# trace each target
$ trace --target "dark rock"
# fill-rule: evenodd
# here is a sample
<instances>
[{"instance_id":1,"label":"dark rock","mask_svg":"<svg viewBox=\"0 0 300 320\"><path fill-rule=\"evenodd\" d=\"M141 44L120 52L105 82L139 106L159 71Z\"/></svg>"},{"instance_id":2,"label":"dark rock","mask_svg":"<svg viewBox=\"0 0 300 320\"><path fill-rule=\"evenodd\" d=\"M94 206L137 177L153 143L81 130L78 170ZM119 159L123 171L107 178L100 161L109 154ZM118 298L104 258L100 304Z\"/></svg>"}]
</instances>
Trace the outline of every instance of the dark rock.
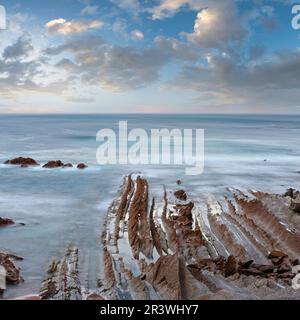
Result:
<instances>
[{"instance_id":1,"label":"dark rock","mask_svg":"<svg viewBox=\"0 0 300 320\"><path fill-rule=\"evenodd\" d=\"M291 188L289 188L284 195L286 197L294 198L292 197L294 197L294 193L295 189Z\"/></svg>"},{"instance_id":2,"label":"dark rock","mask_svg":"<svg viewBox=\"0 0 300 320\"><path fill-rule=\"evenodd\" d=\"M249 260L249 261L242 263L240 263L240 268L242 269L246 269L251 268L249 267L253 264L254 260Z\"/></svg>"},{"instance_id":3,"label":"dark rock","mask_svg":"<svg viewBox=\"0 0 300 320\"><path fill-rule=\"evenodd\" d=\"M35 160L31 158L26 158L20 157L10 160L8 160L4 163L6 164L15 165L19 165L23 167L33 166L37 166L39 165Z\"/></svg>"},{"instance_id":4,"label":"dark rock","mask_svg":"<svg viewBox=\"0 0 300 320\"><path fill-rule=\"evenodd\" d=\"M234 256L232 255L230 255L227 260L225 264L225 268L224 273L225 277L228 277L235 274L236 273L238 268L238 264Z\"/></svg>"},{"instance_id":5,"label":"dark rock","mask_svg":"<svg viewBox=\"0 0 300 320\"><path fill-rule=\"evenodd\" d=\"M56 168L63 167L64 165L62 161L58 160L56 161L50 161L43 166L43 168Z\"/></svg>"},{"instance_id":6,"label":"dark rock","mask_svg":"<svg viewBox=\"0 0 300 320\"><path fill-rule=\"evenodd\" d=\"M1 218L0 216L0 227L5 226L11 225L14 224L14 221L10 219L5 218Z\"/></svg>"},{"instance_id":7,"label":"dark rock","mask_svg":"<svg viewBox=\"0 0 300 320\"><path fill-rule=\"evenodd\" d=\"M182 183L182 181L180 180L178 180L176 181L177 185L181 185Z\"/></svg>"},{"instance_id":8,"label":"dark rock","mask_svg":"<svg viewBox=\"0 0 300 320\"><path fill-rule=\"evenodd\" d=\"M278 250L275 250L271 252L268 257L270 259L284 259L282 258L286 257L288 256L284 253Z\"/></svg>"},{"instance_id":9,"label":"dark rock","mask_svg":"<svg viewBox=\"0 0 300 320\"><path fill-rule=\"evenodd\" d=\"M82 163L81 163L77 165L77 169L84 169L88 167L86 164Z\"/></svg>"},{"instance_id":10,"label":"dark rock","mask_svg":"<svg viewBox=\"0 0 300 320\"><path fill-rule=\"evenodd\" d=\"M299 198L296 200L292 200L290 207L290 209L296 213L300 213L300 200Z\"/></svg>"},{"instance_id":11,"label":"dark rock","mask_svg":"<svg viewBox=\"0 0 300 320\"><path fill-rule=\"evenodd\" d=\"M253 267L264 273L270 273L274 272L274 266L268 265L253 265Z\"/></svg>"},{"instance_id":12,"label":"dark rock","mask_svg":"<svg viewBox=\"0 0 300 320\"><path fill-rule=\"evenodd\" d=\"M185 201L187 200L187 195L185 191L183 190L179 190L175 192L174 193L175 197L180 200Z\"/></svg>"},{"instance_id":13,"label":"dark rock","mask_svg":"<svg viewBox=\"0 0 300 320\"><path fill-rule=\"evenodd\" d=\"M255 268L249 267L251 268L245 269L239 269L239 273L247 276L265 276L264 272L261 271Z\"/></svg>"}]
</instances>

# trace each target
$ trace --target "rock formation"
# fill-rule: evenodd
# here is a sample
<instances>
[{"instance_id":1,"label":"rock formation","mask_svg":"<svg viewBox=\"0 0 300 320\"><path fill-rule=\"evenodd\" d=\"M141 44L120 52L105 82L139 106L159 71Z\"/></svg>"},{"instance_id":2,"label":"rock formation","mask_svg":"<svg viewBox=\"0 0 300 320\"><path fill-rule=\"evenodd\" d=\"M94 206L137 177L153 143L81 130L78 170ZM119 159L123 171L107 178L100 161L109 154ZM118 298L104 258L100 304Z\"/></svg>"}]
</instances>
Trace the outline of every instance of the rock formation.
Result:
<instances>
[{"instance_id":1,"label":"rock formation","mask_svg":"<svg viewBox=\"0 0 300 320\"><path fill-rule=\"evenodd\" d=\"M51 168L49 169L55 168L59 168L64 166L63 162L60 160L54 160L47 162L44 166L43 164L43 168Z\"/></svg>"},{"instance_id":2,"label":"rock formation","mask_svg":"<svg viewBox=\"0 0 300 320\"><path fill-rule=\"evenodd\" d=\"M82 300L82 295L78 269L78 249L74 247L71 247L67 249L65 256L61 260L57 261L53 261L50 266L48 272L49 276L43 283L40 291L40 295L41 299L54 300Z\"/></svg>"},{"instance_id":3,"label":"rock formation","mask_svg":"<svg viewBox=\"0 0 300 320\"><path fill-rule=\"evenodd\" d=\"M21 282L22 280L20 273L20 271L17 267L15 262L16 260L20 260L23 258L17 257L17 256L1 252L0 253L0 268L4 268L6 275L6 279L5 279L7 284L17 284ZM0 294L3 293L3 292L5 288L0 288Z\"/></svg>"},{"instance_id":4,"label":"rock formation","mask_svg":"<svg viewBox=\"0 0 300 320\"><path fill-rule=\"evenodd\" d=\"M244 193L238 190L230 189L227 196L216 199L212 196L196 201L187 201L186 191L171 193L163 190L161 198L150 198L148 182L144 177L131 175L125 178L119 196L109 208L104 232L102 237L104 252L104 273L100 281L99 293L107 299L201 299L209 300L220 299L300 299L300 292L292 289L291 282L294 276L291 268L299 263L300 247L300 218L289 206L290 200L287 196L283 196L251 191Z\"/></svg>"},{"instance_id":5,"label":"rock formation","mask_svg":"<svg viewBox=\"0 0 300 320\"><path fill-rule=\"evenodd\" d=\"M6 218L4 218L0 217L0 227L2 227L12 225L14 224L14 221L10 219Z\"/></svg>"},{"instance_id":6,"label":"rock formation","mask_svg":"<svg viewBox=\"0 0 300 320\"><path fill-rule=\"evenodd\" d=\"M10 160L8 160L4 163L7 164L14 165L18 165L23 167L34 166L39 166L39 164L33 159L31 158L27 158L20 157Z\"/></svg>"},{"instance_id":7,"label":"rock formation","mask_svg":"<svg viewBox=\"0 0 300 320\"><path fill-rule=\"evenodd\" d=\"M77 168L80 169L84 169L88 167L86 164L82 163L81 163L77 165Z\"/></svg>"}]
</instances>

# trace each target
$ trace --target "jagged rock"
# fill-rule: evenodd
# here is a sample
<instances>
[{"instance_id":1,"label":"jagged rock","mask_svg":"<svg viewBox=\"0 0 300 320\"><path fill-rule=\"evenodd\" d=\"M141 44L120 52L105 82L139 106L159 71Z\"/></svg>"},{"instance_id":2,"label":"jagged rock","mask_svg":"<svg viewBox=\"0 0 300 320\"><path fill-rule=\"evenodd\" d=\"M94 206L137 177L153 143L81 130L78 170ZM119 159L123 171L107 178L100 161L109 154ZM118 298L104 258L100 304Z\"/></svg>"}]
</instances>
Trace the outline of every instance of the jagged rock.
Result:
<instances>
[{"instance_id":1,"label":"jagged rock","mask_svg":"<svg viewBox=\"0 0 300 320\"><path fill-rule=\"evenodd\" d=\"M254 267L260 271L264 273L270 273L274 272L274 266L268 265L253 265L253 267Z\"/></svg>"},{"instance_id":2,"label":"jagged rock","mask_svg":"<svg viewBox=\"0 0 300 320\"><path fill-rule=\"evenodd\" d=\"M249 261L242 263L240 263L240 268L244 269L248 269L254 262L254 260L249 260Z\"/></svg>"},{"instance_id":3,"label":"jagged rock","mask_svg":"<svg viewBox=\"0 0 300 320\"><path fill-rule=\"evenodd\" d=\"M299 255L300 242L297 216L292 215L287 205L289 200L281 195L270 195L254 191L246 195L239 191L230 191L233 195L233 199L217 197L212 201L213 195L204 201L195 201L187 203L178 202L172 195L174 191L168 191L164 188L160 196L156 194L149 200L150 190L146 178L133 174L125 179L118 198L113 202L109 209L102 239L104 250L105 272L101 282L100 294L107 299L210 299L233 299L300 298L299 293L290 291L292 275L291 269ZM288 224L296 230L291 232L285 227ZM284 251L273 251L275 245Z\"/></svg>"},{"instance_id":4,"label":"jagged rock","mask_svg":"<svg viewBox=\"0 0 300 320\"><path fill-rule=\"evenodd\" d=\"M81 300L82 298L81 286L80 284L78 266L78 249L74 247L68 248L64 257L59 261L54 263L52 262L48 271L50 271L49 277L43 282L40 292L41 299L57 300Z\"/></svg>"},{"instance_id":5,"label":"jagged rock","mask_svg":"<svg viewBox=\"0 0 300 320\"><path fill-rule=\"evenodd\" d=\"M247 276L265 276L264 272L261 271L255 268L249 267L251 268L245 269L241 269L240 267L239 272L239 273Z\"/></svg>"},{"instance_id":6,"label":"jagged rock","mask_svg":"<svg viewBox=\"0 0 300 320\"><path fill-rule=\"evenodd\" d=\"M86 164L82 163L81 163L77 165L77 169L84 169L88 167Z\"/></svg>"},{"instance_id":7,"label":"jagged rock","mask_svg":"<svg viewBox=\"0 0 300 320\"><path fill-rule=\"evenodd\" d=\"M15 165L19 165L23 167L32 166L37 166L39 165L35 160L31 158L26 158L20 157L10 160L8 160L4 163L6 164Z\"/></svg>"},{"instance_id":8,"label":"jagged rock","mask_svg":"<svg viewBox=\"0 0 300 320\"><path fill-rule=\"evenodd\" d=\"M69 163L65 164L64 163L63 168L73 168L73 164Z\"/></svg>"},{"instance_id":9,"label":"jagged rock","mask_svg":"<svg viewBox=\"0 0 300 320\"><path fill-rule=\"evenodd\" d=\"M12 225L14 224L14 221L10 219L6 218L1 218L0 216L0 227L2 227Z\"/></svg>"},{"instance_id":10,"label":"jagged rock","mask_svg":"<svg viewBox=\"0 0 300 320\"><path fill-rule=\"evenodd\" d=\"M63 162L59 160L52 160L54 161L50 161L44 165L43 164L43 168L59 168L64 166Z\"/></svg>"},{"instance_id":11,"label":"jagged rock","mask_svg":"<svg viewBox=\"0 0 300 320\"><path fill-rule=\"evenodd\" d=\"M290 208L292 208L290 209L296 213L300 213L300 200L298 197L296 200L292 200Z\"/></svg>"},{"instance_id":12,"label":"jagged rock","mask_svg":"<svg viewBox=\"0 0 300 320\"><path fill-rule=\"evenodd\" d=\"M179 190L175 192L174 193L175 197L180 200L185 201L187 200L187 195L185 191L183 190Z\"/></svg>"},{"instance_id":13,"label":"jagged rock","mask_svg":"<svg viewBox=\"0 0 300 320\"><path fill-rule=\"evenodd\" d=\"M236 273L238 268L238 264L234 256L230 255L232 256L229 256L225 264L224 274L226 278L227 277L231 276Z\"/></svg>"},{"instance_id":14,"label":"jagged rock","mask_svg":"<svg viewBox=\"0 0 300 320\"><path fill-rule=\"evenodd\" d=\"M284 197L288 197L293 198L294 197L294 193L295 189L291 188L289 188L288 190L287 188L286 194L285 192Z\"/></svg>"},{"instance_id":15,"label":"jagged rock","mask_svg":"<svg viewBox=\"0 0 300 320\"><path fill-rule=\"evenodd\" d=\"M0 251L0 266L1 266L5 269L6 273L6 282L9 284L17 284L21 282L22 280L21 276L20 275L20 271L17 267L14 261L17 257L16 256L5 253L1 253Z\"/></svg>"},{"instance_id":16,"label":"jagged rock","mask_svg":"<svg viewBox=\"0 0 300 320\"><path fill-rule=\"evenodd\" d=\"M286 257L288 256L284 253L278 250L273 250L268 256L269 259L284 259L282 258Z\"/></svg>"}]
</instances>

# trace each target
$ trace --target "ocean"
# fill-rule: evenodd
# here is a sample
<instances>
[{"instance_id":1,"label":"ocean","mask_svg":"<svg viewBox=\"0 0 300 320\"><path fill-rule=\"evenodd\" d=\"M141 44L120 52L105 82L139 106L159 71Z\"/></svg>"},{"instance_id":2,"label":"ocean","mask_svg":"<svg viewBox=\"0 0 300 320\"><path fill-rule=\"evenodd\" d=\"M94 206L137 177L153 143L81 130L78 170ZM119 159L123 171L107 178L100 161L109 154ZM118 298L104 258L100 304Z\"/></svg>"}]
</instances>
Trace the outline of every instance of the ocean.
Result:
<instances>
[{"instance_id":1,"label":"ocean","mask_svg":"<svg viewBox=\"0 0 300 320\"><path fill-rule=\"evenodd\" d=\"M288 187L299 188L300 168L300 116L264 115L21 115L0 115L0 215L25 224L0 229L0 251L7 251L25 258L19 263L24 281L21 285L9 287L4 297L12 297L29 294L38 293L41 281L46 275L48 266L52 259L63 255L68 244L79 246L83 279L83 283L93 290L97 285L97 281L102 265L100 238L107 208L116 195L123 177L131 172L141 172L150 179L150 190L154 195L163 193L163 186L175 188L177 180L182 180L182 186L196 199L206 194L224 194L228 187L283 193ZM96 151L100 144L96 139L96 133L103 128L117 129L120 120L127 120L129 128L158 129L164 128L205 129L205 163L204 174L197 176L186 176L184 168L172 165L147 165L143 166L125 165L98 165L96 161ZM19 168L1 164L5 161L19 156L32 157L42 164L50 160L61 160L65 163L85 163L89 166L86 170L68 169Z\"/></svg>"}]
</instances>

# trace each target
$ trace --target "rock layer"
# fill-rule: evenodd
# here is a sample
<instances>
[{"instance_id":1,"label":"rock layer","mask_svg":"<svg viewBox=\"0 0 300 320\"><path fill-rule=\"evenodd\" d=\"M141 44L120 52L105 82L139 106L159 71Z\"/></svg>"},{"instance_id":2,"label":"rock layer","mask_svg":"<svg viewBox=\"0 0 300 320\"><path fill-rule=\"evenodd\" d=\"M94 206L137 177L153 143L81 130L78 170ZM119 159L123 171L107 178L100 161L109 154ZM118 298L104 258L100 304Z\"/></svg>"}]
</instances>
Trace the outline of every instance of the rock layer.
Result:
<instances>
[{"instance_id":1,"label":"rock layer","mask_svg":"<svg viewBox=\"0 0 300 320\"><path fill-rule=\"evenodd\" d=\"M78 264L78 249L74 247L71 247L67 249L65 256L61 260L57 261L53 261L49 267L48 272L49 276L43 283L40 291L40 295L41 299L54 300L82 300L82 294L81 287L79 279Z\"/></svg>"},{"instance_id":2,"label":"rock layer","mask_svg":"<svg viewBox=\"0 0 300 320\"><path fill-rule=\"evenodd\" d=\"M5 276L6 284L14 284L14 285L19 283L22 281L22 277L21 277L19 268L16 265L16 260L20 260L22 258L9 254L0 252L0 267L4 269L5 271ZM3 292L5 288L0 288L0 294L3 293Z\"/></svg>"},{"instance_id":3,"label":"rock layer","mask_svg":"<svg viewBox=\"0 0 300 320\"><path fill-rule=\"evenodd\" d=\"M292 267L299 263L300 249L300 217L289 207L291 199L286 196L275 195L251 191L244 193L238 190L230 189L227 197L216 199L212 196L187 201L186 192L175 193L164 190L160 199L151 197L147 180L140 175L130 175L124 179L119 196L109 208L104 232L102 238L104 250L104 260L105 266L99 290L107 299L203 299L207 300L222 299L284 299L289 298L300 299L300 292L292 289L291 282L293 278Z\"/></svg>"}]
</instances>

